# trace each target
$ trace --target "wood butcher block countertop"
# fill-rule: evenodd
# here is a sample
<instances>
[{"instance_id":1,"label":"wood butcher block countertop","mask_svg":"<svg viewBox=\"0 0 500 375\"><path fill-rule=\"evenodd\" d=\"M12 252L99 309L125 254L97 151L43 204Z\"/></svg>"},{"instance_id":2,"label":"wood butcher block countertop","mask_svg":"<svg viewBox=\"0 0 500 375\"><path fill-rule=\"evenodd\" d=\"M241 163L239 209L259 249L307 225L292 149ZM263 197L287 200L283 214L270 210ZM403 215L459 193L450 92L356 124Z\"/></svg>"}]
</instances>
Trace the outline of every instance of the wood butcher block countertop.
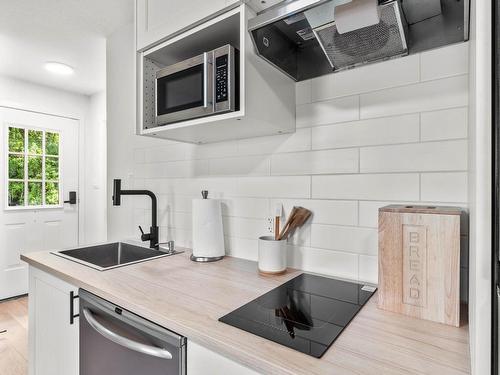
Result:
<instances>
[{"instance_id":1,"label":"wood butcher block countertop","mask_svg":"<svg viewBox=\"0 0 500 375\"><path fill-rule=\"evenodd\" d=\"M337 374L341 375L360 374L432 374L441 375L470 373L469 365L468 330L466 325L458 328L416 319L377 309L375 294L320 360L220 322L217 319L301 273L295 269L282 276L259 276L255 262L228 257L219 262L202 264L191 262L188 252L101 272L46 252L30 253L21 257L31 265L79 287L83 288L177 333L230 359L264 374Z\"/></svg>"}]
</instances>

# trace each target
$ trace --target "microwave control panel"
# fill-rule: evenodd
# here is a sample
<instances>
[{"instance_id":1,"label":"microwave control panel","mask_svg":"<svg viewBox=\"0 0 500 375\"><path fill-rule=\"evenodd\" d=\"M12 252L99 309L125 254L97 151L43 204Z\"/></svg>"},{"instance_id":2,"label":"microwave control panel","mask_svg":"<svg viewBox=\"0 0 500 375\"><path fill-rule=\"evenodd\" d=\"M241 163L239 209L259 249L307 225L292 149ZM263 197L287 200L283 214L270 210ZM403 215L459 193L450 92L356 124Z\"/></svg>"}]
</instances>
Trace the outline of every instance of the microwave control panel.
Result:
<instances>
[{"instance_id":1,"label":"microwave control panel","mask_svg":"<svg viewBox=\"0 0 500 375\"><path fill-rule=\"evenodd\" d=\"M228 100L228 55L224 55L216 58L215 71L216 80L215 89L215 95L216 103L223 102Z\"/></svg>"}]
</instances>

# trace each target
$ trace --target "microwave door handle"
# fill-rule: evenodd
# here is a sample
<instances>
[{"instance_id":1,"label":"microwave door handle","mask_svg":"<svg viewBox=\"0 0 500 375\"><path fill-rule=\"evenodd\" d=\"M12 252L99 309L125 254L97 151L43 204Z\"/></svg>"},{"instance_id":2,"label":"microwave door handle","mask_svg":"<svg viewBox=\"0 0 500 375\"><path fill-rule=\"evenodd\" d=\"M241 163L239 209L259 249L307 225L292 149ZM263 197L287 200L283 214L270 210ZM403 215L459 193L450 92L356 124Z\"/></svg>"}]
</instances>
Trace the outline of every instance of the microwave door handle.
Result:
<instances>
[{"instance_id":1,"label":"microwave door handle","mask_svg":"<svg viewBox=\"0 0 500 375\"><path fill-rule=\"evenodd\" d=\"M164 349L140 343L120 335L106 327L97 321L89 309L85 307L83 310L83 314L85 318L91 327L100 334L107 339L119 345L131 350L147 355L169 360L172 359L172 354L168 351Z\"/></svg>"},{"instance_id":2,"label":"microwave door handle","mask_svg":"<svg viewBox=\"0 0 500 375\"><path fill-rule=\"evenodd\" d=\"M209 81L208 83L210 65L212 65L212 63L209 59L208 52L204 52L203 55L203 108L207 108L209 104L213 104L209 102Z\"/></svg>"},{"instance_id":3,"label":"microwave door handle","mask_svg":"<svg viewBox=\"0 0 500 375\"><path fill-rule=\"evenodd\" d=\"M207 108L208 106L208 68L209 70L208 53L204 51L203 56L204 71L203 73L204 81L203 79L204 91L204 107Z\"/></svg>"}]
</instances>

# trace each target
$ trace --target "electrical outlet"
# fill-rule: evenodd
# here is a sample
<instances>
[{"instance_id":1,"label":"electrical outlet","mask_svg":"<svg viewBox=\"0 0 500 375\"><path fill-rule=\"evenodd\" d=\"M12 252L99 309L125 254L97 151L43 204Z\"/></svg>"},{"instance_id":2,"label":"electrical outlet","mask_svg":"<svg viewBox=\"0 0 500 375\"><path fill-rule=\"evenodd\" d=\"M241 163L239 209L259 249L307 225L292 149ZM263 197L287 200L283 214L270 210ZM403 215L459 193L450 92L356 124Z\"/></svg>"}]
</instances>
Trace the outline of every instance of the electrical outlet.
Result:
<instances>
[{"instance_id":1,"label":"electrical outlet","mask_svg":"<svg viewBox=\"0 0 500 375\"><path fill-rule=\"evenodd\" d=\"M276 220L272 217L268 217L266 221L266 233L273 234L274 234L274 220Z\"/></svg>"}]
</instances>

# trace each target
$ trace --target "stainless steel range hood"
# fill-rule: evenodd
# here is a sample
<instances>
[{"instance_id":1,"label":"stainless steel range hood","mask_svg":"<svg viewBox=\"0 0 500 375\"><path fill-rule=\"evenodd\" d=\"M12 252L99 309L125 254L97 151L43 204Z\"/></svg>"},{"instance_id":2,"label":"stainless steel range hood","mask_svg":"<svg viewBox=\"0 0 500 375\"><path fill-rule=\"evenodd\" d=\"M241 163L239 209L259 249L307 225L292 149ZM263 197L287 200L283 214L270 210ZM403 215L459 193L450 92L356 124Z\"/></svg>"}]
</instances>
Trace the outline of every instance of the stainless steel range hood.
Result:
<instances>
[{"instance_id":1,"label":"stainless steel range hood","mask_svg":"<svg viewBox=\"0 0 500 375\"><path fill-rule=\"evenodd\" d=\"M469 0L379 0L377 5L377 0L287 0L262 12L248 22L248 28L258 54L293 79L299 81L382 60L394 58L468 40ZM378 9L378 19L367 26L341 33L340 10L349 7L354 8L359 3L372 1L374 9ZM337 26L335 18L337 11L339 16ZM353 19L362 23L363 19Z\"/></svg>"}]
</instances>

